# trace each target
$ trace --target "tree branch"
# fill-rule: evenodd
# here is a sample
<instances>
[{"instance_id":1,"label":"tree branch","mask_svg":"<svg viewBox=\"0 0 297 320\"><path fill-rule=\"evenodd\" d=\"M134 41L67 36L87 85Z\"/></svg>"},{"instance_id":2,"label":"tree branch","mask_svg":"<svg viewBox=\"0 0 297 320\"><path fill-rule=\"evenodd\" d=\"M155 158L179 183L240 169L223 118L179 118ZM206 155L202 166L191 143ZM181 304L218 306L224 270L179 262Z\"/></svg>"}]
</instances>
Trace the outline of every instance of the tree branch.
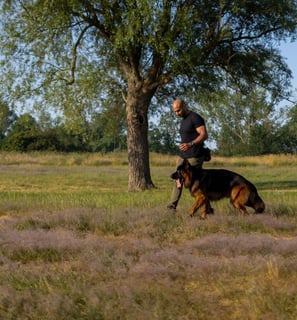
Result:
<instances>
[{"instance_id":1,"label":"tree branch","mask_svg":"<svg viewBox=\"0 0 297 320\"><path fill-rule=\"evenodd\" d=\"M77 16L90 25L92 25L98 29L101 34L105 39L110 40L111 34L105 29L104 25L99 22L97 15L96 10L91 3L87 0L83 0L82 3L86 6L87 12L87 14L82 14L78 12L73 12L74 15Z\"/></svg>"},{"instance_id":2,"label":"tree branch","mask_svg":"<svg viewBox=\"0 0 297 320\"><path fill-rule=\"evenodd\" d=\"M73 47L72 52L72 56L71 71L71 75L70 80L67 81L68 86L69 85L72 85L75 81L76 62L77 60L77 49L83 37L86 32L91 26L92 25L88 25L82 30L76 42Z\"/></svg>"}]
</instances>

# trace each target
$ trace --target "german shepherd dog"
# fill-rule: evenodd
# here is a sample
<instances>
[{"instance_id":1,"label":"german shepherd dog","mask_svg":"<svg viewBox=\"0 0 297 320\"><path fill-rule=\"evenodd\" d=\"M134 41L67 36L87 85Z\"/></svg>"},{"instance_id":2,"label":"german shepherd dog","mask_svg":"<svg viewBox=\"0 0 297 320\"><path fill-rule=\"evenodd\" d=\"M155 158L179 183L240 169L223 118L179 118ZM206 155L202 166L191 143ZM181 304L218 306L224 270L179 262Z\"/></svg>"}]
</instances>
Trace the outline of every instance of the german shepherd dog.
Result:
<instances>
[{"instance_id":1,"label":"german shepherd dog","mask_svg":"<svg viewBox=\"0 0 297 320\"><path fill-rule=\"evenodd\" d=\"M205 219L206 215L214 212L210 205L210 201L215 201L224 198L230 198L230 202L243 214L248 214L245 206L252 207L256 213L262 213L265 208L265 204L258 194L256 187L250 182L242 176L232 171L221 169L203 169L192 167L186 159L185 159L182 165L178 167L176 172L171 175L171 178L176 180L179 179L195 198L195 200L189 213L191 218L197 210L201 207L201 219Z\"/></svg>"}]
</instances>

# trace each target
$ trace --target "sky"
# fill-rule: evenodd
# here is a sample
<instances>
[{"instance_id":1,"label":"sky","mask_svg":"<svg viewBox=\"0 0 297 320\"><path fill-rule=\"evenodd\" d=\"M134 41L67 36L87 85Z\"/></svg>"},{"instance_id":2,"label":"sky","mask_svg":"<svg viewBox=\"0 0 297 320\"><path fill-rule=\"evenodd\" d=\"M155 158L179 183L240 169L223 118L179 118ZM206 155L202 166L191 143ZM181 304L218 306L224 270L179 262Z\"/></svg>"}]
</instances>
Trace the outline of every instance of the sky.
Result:
<instances>
[{"instance_id":1,"label":"sky","mask_svg":"<svg viewBox=\"0 0 297 320\"><path fill-rule=\"evenodd\" d=\"M292 98L297 104L297 42L292 42L294 43L286 42L288 43L283 43L280 47L281 53L290 69L291 69L293 77L292 82L292 89L295 93Z\"/></svg>"}]
</instances>

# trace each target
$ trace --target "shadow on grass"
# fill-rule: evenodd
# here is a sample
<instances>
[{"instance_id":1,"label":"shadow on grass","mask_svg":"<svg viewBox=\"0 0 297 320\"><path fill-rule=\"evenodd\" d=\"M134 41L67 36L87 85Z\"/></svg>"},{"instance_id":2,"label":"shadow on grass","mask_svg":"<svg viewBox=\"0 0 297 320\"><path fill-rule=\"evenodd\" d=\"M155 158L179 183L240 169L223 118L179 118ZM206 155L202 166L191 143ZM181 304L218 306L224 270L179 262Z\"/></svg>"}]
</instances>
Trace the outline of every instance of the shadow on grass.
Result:
<instances>
[{"instance_id":1,"label":"shadow on grass","mask_svg":"<svg viewBox=\"0 0 297 320\"><path fill-rule=\"evenodd\" d=\"M278 189L285 190L296 189L297 187L297 181L295 180L287 180L283 181L266 181L258 182L257 185L257 189L261 190Z\"/></svg>"}]
</instances>

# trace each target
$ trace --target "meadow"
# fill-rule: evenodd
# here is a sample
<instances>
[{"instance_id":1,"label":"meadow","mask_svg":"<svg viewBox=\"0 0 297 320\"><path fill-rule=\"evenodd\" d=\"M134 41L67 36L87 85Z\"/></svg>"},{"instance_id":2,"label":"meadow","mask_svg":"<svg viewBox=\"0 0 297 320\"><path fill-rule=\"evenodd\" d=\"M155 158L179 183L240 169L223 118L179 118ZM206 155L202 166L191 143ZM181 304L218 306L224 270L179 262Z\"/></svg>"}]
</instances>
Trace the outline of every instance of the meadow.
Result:
<instances>
[{"instance_id":1,"label":"meadow","mask_svg":"<svg viewBox=\"0 0 297 320\"><path fill-rule=\"evenodd\" d=\"M266 204L265 214L250 214L244 217L231 207L227 199L212 203L216 213L203 221L197 217L189 218L187 213L193 200L185 188L176 214L167 211L166 206L169 201L173 181L169 177L175 166L175 157L155 154L150 157L152 178L157 188L143 192L133 193L127 192L127 161L125 153L102 154L14 153L0 153L0 319L58 320L63 319L167 319L245 319L294 320L297 316L297 155L275 155L258 157L230 158L215 157L204 167L225 168L238 172L254 183Z\"/></svg>"}]
</instances>

